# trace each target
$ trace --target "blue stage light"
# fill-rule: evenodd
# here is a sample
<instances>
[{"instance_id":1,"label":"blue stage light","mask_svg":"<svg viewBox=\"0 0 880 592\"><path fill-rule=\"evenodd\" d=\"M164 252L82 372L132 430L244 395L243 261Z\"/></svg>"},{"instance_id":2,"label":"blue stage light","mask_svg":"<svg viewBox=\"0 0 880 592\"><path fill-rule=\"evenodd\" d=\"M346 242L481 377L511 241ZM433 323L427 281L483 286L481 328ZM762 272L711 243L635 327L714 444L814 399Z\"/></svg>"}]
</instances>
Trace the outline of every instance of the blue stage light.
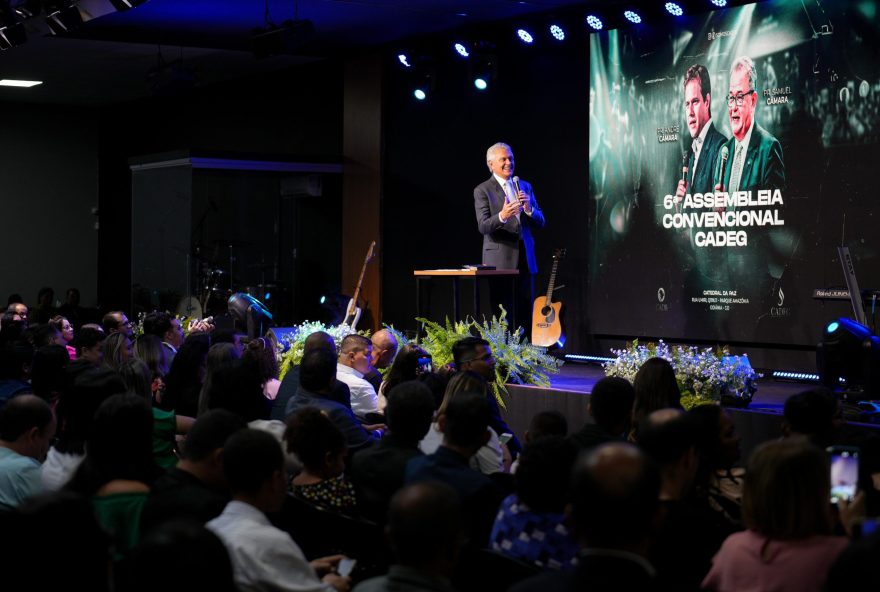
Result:
<instances>
[{"instance_id":1,"label":"blue stage light","mask_svg":"<svg viewBox=\"0 0 880 592\"><path fill-rule=\"evenodd\" d=\"M488 85L487 81L483 78L479 77L475 79L474 80L474 85L477 89L482 91L483 90L487 89Z\"/></svg>"},{"instance_id":2,"label":"blue stage light","mask_svg":"<svg viewBox=\"0 0 880 592\"><path fill-rule=\"evenodd\" d=\"M427 95L427 94L424 90L419 88L420 89L415 89L413 94L416 99L421 101L426 99Z\"/></svg>"},{"instance_id":3,"label":"blue stage light","mask_svg":"<svg viewBox=\"0 0 880 592\"><path fill-rule=\"evenodd\" d=\"M834 333L838 329L840 325L837 321L833 321L827 325L826 330L827 333Z\"/></svg>"},{"instance_id":4,"label":"blue stage light","mask_svg":"<svg viewBox=\"0 0 880 592\"><path fill-rule=\"evenodd\" d=\"M630 10L624 12L625 18L631 22L637 24L642 22L641 16L637 13Z\"/></svg>"},{"instance_id":5,"label":"blue stage light","mask_svg":"<svg viewBox=\"0 0 880 592\"><path fill-rule=\"evenodd\" d=\"M326 301L326 296L322 295L319 302L321 303L319 304L324 304Z\"/></svg>"},{"instance_id":6,"label":"blue stage light","mask_svg":"<svg viewBox=\"0 0 880 592\"><path fill-rule=\"evenodd\" d=\"M563 29L558 25L554 24L550 26L549 30L551 34L556 40L561 41L565 40L565 33Z\"/></svg>"},{"instance_id":7,"label":"blue stage light","mask_svg":"<svg viewBox=\"0 0 880 592\"><path fill-rule=\"evenodd\" d=\"M517 34L521 41L527 44L533 44L534 38L530 32L522 28L517 30Z\"/></svg>"},{"instance_id":8,"label":"blue stage light","mask_svg":"<svg viewBox=\"0 0 880 592\"><path fill-rule=\"evenodd\" d=\"M727 5L727 0L711 0L711 3L718 7L723 7Z\"/></svg>"},{"instance_id":9,"label":"blue stage light","mask_svg":"<svg viewBox=\"0 0 880 592\"><path fill-rule=\"evenodd\" d=\"M674 2L668 2L664 5L667 11L674 16L682 16L684 11L683 11L682 7Z\"/></svg>"},{"instance_id":10,"label":"blue stage light","mask_svg":"<svg viewBox=\"0 0 880 592\"><path fill-rule=\"evenodd\" d=\"M586 19L589 26L595 30L601 30L603 27L603 23L599 18L594 15L588 15Z\"/></svg>"},{"instance_id":11,"label":"blue stage light","mask_svg":"<svg viewBox=\"0 0 880 592\"><path fill-rule=\"evenodd\" d=\"M407 68L411 68L412 66L409 62L409 58L406 54L402 53L397 56L397 58L401 65L402 65Z\"/></svg>"},{"instance_id":12,"label":"blue stage light","mask_svg":"<svg viewBox=\"0 0 880 592\"><path fill-rule=\"evenodd\" d=\"M455 50L461 57L468 58L470 54L466 46L460 42L456 42L453 46Z\"/></svg>"}]
</instances>

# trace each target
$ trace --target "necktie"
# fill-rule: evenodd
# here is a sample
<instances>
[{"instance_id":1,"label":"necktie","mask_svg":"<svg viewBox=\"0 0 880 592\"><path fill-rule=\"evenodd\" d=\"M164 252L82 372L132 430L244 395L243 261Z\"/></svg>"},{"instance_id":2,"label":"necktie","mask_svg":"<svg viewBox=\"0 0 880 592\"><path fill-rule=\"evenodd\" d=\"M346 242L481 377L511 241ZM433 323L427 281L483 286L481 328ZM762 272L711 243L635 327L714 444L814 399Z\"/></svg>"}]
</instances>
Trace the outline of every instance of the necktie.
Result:
<instances>
[{"instance_id":1,"label":"necktie","mask_svg":"<svg viewBox=\"0 0 880 592\"><path fill-rule=\"evenodd\" d=\"M732 167L728 191L730 194L739 190L741 172L742 170L742 158L743 146L741 145L737 147Z\"/></svg>"}]
</instances>

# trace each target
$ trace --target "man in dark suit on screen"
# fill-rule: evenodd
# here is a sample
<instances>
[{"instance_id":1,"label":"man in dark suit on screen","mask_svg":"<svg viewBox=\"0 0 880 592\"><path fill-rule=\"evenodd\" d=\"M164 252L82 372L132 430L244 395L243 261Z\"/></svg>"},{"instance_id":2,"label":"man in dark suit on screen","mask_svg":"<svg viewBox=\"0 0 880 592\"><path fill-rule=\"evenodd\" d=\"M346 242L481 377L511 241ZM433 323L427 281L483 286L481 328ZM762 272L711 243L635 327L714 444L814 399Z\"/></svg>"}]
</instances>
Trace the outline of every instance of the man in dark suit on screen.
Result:
<instances>
[{"instance_id":1,"label":"man in dark suit on screen","mask_svg":"<svg viewBox=\"0 0 880 592\"><path fill-rule=\"evenodd\" d=\"M758 100L756 68L749 57L743 56L736 59L731 68L730 87L727 100L730 123L733 135L725 145L728 149L729 161L721 178L716 175L716 190L729 192L771 189L783 189L785 184L785 170L780 142L766 130L755 122L754 115Z\"/></svg>"},{"instance_id":2,"label":"man in dark suit on screen","mask_svg":"<svg viewBox=\"0 0 880 592\"><path fill-rule=\"evenodd\" d=\"M478 228L483 237L482 263L501 269L516 269L520 270L519 297L517 303L517 320L520 325L530 328L531 305L534 300L534 276L537 272L533 231L543 227L545 223L544 215L538 206L531 185L527 182L514 177L514 156L511 147L503 143L496 143L488 149L486 159L492 176L474 189L474 199Z\"/></svg>"},{"instance_id":3,"label":"man in dark suit on screen","mask_svg":"<svg viewBox=\"0 0 880 592\"><path fill-rule=\"evenodd\" d=\"M728 140L716 128L713 123L711 110L712 100L710 75L704 65L694 64L687 71L684 78L685 110L687 127L692 139L688 159L686 179L680 180L676 191L676 201L680 201L687 192L693 194L712 192L716 173L715 164L720 147Z\"/></svg>"}]
</instances>

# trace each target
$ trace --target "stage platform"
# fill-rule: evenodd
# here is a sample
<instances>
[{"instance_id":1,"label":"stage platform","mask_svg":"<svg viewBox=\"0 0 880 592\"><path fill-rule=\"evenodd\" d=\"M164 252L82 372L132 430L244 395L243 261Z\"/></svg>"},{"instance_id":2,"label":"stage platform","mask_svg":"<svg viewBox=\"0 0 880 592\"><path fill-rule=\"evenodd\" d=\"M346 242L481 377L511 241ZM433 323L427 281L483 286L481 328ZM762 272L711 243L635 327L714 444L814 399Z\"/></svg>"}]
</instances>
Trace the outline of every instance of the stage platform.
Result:
<instances>
[{"instance_id":1,"label":"stage platform","mask_svg":"<svg viewBox=\"0 0 880 592\"><path fill-rule=\"evenodd\" d=\"M510 395L507 401L507 409L503 411L508 424L522 438L532 416L541 411L553 409L562 413L568 419L570 432L579 429L584 423L592 422L587 410L590 392L597 381L605 376L600 365L565 363L558 375L551 376L551 386L547 388L512 384L507 385ZM781 433L783 406L789 396L816 386L815 383L800 383L779 381L760 377L755 397L747 409L729 409L739 432L742 436L742 458L746 459L755 446L767 440L779 437ZM879 425L852 423L870 429L879 429Z\"/></svg>"}]
</instances>

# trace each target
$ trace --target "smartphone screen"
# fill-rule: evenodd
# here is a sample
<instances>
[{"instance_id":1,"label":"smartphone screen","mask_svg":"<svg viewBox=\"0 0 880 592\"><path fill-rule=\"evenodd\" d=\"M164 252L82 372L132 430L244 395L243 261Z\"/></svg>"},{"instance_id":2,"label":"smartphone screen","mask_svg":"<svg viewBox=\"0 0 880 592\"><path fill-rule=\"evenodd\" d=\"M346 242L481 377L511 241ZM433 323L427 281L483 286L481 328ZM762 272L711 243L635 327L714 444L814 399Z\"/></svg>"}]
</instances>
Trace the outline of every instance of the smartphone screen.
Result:
<instances>
[{"instance_id":1,"label":"smartphone screen","mask_svg":"<svg viewBox=\"0 0 880 592\"><path fill-rule=\"evenodd\" d=\"M356 564L356 560L346 557L341 559L337 568L337 573L341 576L345 577L350 575Z\"/></svg>"},{"instance_id":2,"label":"smartphone screen","mask_svg":"<svg viewBox=\"0 0 880 592\"><path fill-rule=\"evenodd\" d=\"M859 453L858 448L831 447L827 450L831 453L831 502L836 503L841 500L851 501L855 496L858 484L859 462Z\"/></svg>"}]
</instances>

